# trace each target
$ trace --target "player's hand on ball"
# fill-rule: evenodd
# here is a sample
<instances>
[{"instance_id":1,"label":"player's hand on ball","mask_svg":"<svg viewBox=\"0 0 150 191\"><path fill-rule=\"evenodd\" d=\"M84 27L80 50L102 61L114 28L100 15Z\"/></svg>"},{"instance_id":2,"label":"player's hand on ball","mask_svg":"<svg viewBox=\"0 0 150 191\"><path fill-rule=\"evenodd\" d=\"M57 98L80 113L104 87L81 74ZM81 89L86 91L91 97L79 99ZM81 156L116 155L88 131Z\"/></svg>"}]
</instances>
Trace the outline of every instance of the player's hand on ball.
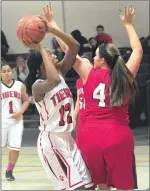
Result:
<instances>
[{"instance_id":1,"label":"player's hand on ball","mask_svg":"<svg viewBox=\"0 0 150 191\"><path fill-rule=\"evenodd\" d=\"M19 110L18 112L13 113L12 118L18 120L22 118L22 114Z\"/></svg>"},{"instance_id":2,"label":"player's hand on ball","mask_svg":"<svg viewBox=\"0 0 150 191\"><path fill-rule=\"evenodd\" d=\"M132 23L133 17L135 10L130 4L129 6L124 8L124 13L121 13L120 11L120 18L124 25L131 25Z\"/></svg>"},{"instance_id":3,"label":"player's hand on ball","mask_svg":"<svg viewBox=\"0 0 150 191\"><path fill-rule=\"evenodd\" d=\"M43 8L43 12L42 10L41 16L45 18L48 22L53 22L54 21L53 16L53 12L51 3L50 2L45 6Z\"/></svg>"}]
</instances>

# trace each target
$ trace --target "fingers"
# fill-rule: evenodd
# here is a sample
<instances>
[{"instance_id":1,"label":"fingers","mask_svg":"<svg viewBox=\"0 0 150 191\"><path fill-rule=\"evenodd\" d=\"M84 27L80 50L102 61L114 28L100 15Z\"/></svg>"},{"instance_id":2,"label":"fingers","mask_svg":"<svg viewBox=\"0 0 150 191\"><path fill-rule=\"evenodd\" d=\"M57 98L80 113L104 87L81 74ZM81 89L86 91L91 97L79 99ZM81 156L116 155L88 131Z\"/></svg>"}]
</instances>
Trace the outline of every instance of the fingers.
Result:
<instances>
[{"instance_id":1,"label":"fingers","mask_svg":"<svg viewBox=\"0 0 150 191\"><path fill-rule=\"evenodd\" d=\"M23 38L23 42L24 46L27 46L33 43L32 41L28 39L28 41L24 39Z\"/></svg>"},{"instance_id":2,"label":"fingers","mask_svg":"<svg viewBox=\"0 0 150 191\"><path fill-rule=\"evenodd\" d=\"M128 11L126 6L124 9L124 16L126 17L128 15Z\"/></svg>"},{"instance_id":3,"label":"fingers","mask_svg":"<svg viewBox=\"0 0 150 191\"><path fill-rule=\"evenodd\" d=\"M131 6L133 5L128 5L128 7L125 6L124 9L124 13L122 14L120 10L119 14L122 16L127 17L129 15L133 15L135 11L135 9Z\"/></svg>"},{"instance_id":4,"label":"fingers","mask_svg":"<svg viewBox=\"0 0 150 191\"><path fill-rule=\"evenodd\" d=\"M133 15L135 13L135 9L134 7L131 14Z\"/></svg>"},{"instance_id":5,"label":"fingers","mask_svg":"<svg viewBox=\"0 0 150 191\"><path fill-rule=\"evenodd\" d=\"M130 15L128 14L133 15L135 11L135 9L131 6L133 5L128 5L127 11L127 15Z\"/></svg>"}]
</instances>

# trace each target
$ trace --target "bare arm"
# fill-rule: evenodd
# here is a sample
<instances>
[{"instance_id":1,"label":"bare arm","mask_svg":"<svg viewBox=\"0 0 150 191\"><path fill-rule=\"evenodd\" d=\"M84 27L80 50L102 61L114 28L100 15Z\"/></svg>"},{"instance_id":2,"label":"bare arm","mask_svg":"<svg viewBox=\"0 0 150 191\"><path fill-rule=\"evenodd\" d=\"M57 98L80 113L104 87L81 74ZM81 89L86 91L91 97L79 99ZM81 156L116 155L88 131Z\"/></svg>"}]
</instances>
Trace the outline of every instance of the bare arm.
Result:
<instances>
[{"instance_id":1,"label":"bare arm","mask_svg":"<svg viewBox=\"0 0 150 191\"><path fill-rule=\"evenodd\" d=\"M74 118L77 123L79 111L79 94L77 92L77 100L75 105Z\"/></svg>"},{"instance_id":2,"label":"bare arm","mask_svg":"<svg viewBox=\"0 0 150 191\"><path fill-rule=\"evenodd\" d=\"M75 105L74 118L75 125L74 126L74 130L76 130L78 125L78 121L79 111L80 104L79 106L79 95L77 91L77 100Z\"/></svg>"},{"instance_id":3,"label":"bare arm","mask_svg":"<svg viewBox=\"0 0 150 191\"><path fill-rule=\"evenodd\" d=\"M53 34L64 42L67 46L68 47L65 53L65 55L63 59L60 63L60 69L63 75L65 75L70 69L73 65L74 63L79 50L79 46L80 46L78 42L70 36L56 28L54 24L53 30L52 28L51 33Z\"/></svg>"},{"instance_id":4,"label":"bare arm","mask_svg":"<svg viewBox=\"0 0 150 191\"><path fill-rule=\"evenodd\" d=\"M26 87L23 83L22 85L21 94L21 98L23 102L23 104L20 110L21 113L23 114L28 108L30 103L29 100L29 96L27 94Z\"/></svg>"},{"instance_id":5,"label":"bare arm","mask_svg":"<svg viewBox=\"0 0 150 191\"><path fill-rule=\"evenodd\" d=\"M29 98L26 91L26 87L22 82L21 93L21 98L23 102L23 103L20 109L17 111L13 113L12 118L17 120L21 119L23 114L28 108L30 103L29 102Z\"/></svg>"},{"instance_id":6,"label":"bare arm","mask_svg":"<svg viewBox=\"0 0 150 191\"><path fill-rule=\"evenodd\" d=\"M89 60L81 58L79 55L77 55L75 60L72 66L75 70L80 76L82 78L83 82L85 82L90 72L93 67L89 61ZM65 51L65 54L68 50L68 47L66 43L61 40L58 36L55 36L57 41L58 42L60 46L64 53ZM60 30L59 28L55 21L53 21L55 25L56 28L57 26L58 30Z\"/></svg>"},{"instance_id":7,"label":"bare arm","mask_svg":"<svg viewBox=\"0 0 150 191\"><path fill-rule=\"evenodd\" d=\"M137 73L142 59L143 53L142 45L141 44L137 34L134 29L133 24L132 26L132 21L134 13L134 8L131 8L133 7L129 5L127 8L125 6L124 13L123 15L121 12L120 17L123 23L124 24L128 34L130 43L131 44L132 52L132 53L126 65L129 70L133 75L135 77Z\"/></svg>"},{"instance_id":8,"label":"bare arm","mask_svg":"<svg viewBox=\"0 0 150 191\"><path fill-rule=\"evenodd\" d=\"M42 46L40 49L40 53L41 53L45 68L47 79L43 81L40 81L34 84L33 84L32 88L35 100L36 101L38 102L42 100L44 96L44 94L51 90L59 84L61 80L60 79L58 72L55 67L53 63L52 58Z\"/></svg>"},{"instance_id":9,"label":"bare arm","mask_svg":"<svg viewBox=\"0 0 150 191\"><path fill-rule=\"evenodd\" d=\"M55 35L56 39L64 53L66 54L65 57L65 61L64 59L62 65L62 69L64 68L63 74L64 73L65 73L69 70L72 65L76 71L81 77L85 81L92 67L91 65L86 63L77 55L77 57L74 57L75 53L75 50L71 50L71 48L73 48L71 44L71 40L70 42L68 41L67 43L67 39L62 38L62 36L58 35L58 31L60 31L60 30L53 18L53 12L51 4L50 3L44 7L42 13L43 17L51 24L57 29L57 33L51 32ZM72 44L74 40L73 40L68 34L67 37L72 39ZM69 59L66 57L70 57L68 63L65 62ZM74 56L73 54L71 58L71 55L74 51ZM76 54L78 53L76 50ZM75 44L74 47L75 49ZM64 67L65 64L65 69ZM78 48L79 50L79 47Z\"/></svg>"},{"instance_id":10,"label":"bare arm","mask_svg":"<svg viewBox=\"0 0 150 191\"><path fill-rule=\"evenodd\" d=\"M135 77L139 69L141 62L143 54L143 51L142 46L138 37L135 31L133 26L131 25L127 26L126 27L126 28L129 38L132 50L132 53L126 65L130 71L133 75Z\"/></svg>"}]
</instances>

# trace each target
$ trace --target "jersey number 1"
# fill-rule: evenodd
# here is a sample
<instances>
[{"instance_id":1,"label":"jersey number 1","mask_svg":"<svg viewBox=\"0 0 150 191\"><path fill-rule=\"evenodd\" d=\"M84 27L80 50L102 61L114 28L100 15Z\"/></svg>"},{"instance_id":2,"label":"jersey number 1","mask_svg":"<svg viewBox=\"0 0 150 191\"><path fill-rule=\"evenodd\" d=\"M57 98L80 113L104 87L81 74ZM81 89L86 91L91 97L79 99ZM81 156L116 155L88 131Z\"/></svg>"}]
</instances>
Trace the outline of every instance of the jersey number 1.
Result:
<instances>
[{"instance_id":1,"label":"jersey number 1","mask_svg":"<svg viewBox=\"0 0 150 191\"><path fill-rule=\"evenodd\" d=\"M67 124L72 123L72 117L69 115L71 110L71 106L70 103L68 103L64 106L63 104L59 110L60 114L60 117L59 126L64 126L65 124L65 122L64 118L65 112L68 112L67 117Z\"/></svg>"},{"instance_id":2,"label":"jersey number 1","mask_svg":"<svg viewBox=\"0 0 150 191\"><path fill-rule=\"evenodd\" d=\"M13 105L11 100L9 103L9 113L12 114L13 112Z\"/></svg>"},{"instance_id":3,"label":"jersey number 1","mask_svg":"<svg viewBox=\"0 0 150 191\"><path fill-rule=\"evenodd\" d=\"M99 106L101 107L105 107L105 93L104 95L105 91L105 84L101 83L96 87L96 88L93 93L93 97L94 99L98 99L99 101Z\"/></svg>"}]
</instances>

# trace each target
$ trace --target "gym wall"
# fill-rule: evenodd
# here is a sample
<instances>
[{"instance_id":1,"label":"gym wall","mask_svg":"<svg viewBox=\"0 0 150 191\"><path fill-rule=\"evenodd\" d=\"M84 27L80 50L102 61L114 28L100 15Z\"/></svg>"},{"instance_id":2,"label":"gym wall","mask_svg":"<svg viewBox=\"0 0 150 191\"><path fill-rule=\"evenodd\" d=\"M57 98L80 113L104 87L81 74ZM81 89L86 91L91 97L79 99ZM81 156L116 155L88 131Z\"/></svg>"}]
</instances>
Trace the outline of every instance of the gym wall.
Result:
<instances>
[{"instance_id":1,"label":"gym wall","mask_svg":"<svg viewBox=\"0 0 150 191\"><path fill-rule=\"evenodd\" d=\"M75 29L79 29L85 37L89 38L96 35L95 29L97 25L102 24L105 28L105 32L110 34L112 37L114 42L118 47L123 46L129 46L128 36L127 35L124 27L120 20L119 15L119 1L51 1L53 8L56 22L57 22L61 29L65 30L68 33ZM10 48L9 53L13 54L20 53L24 53L28 52L28 49L24 48L17 38L16 33L16 26L19 20L26 15L36 15L40 13L43 6L49 1L2 1L2 28L7 38ZM120 1L120 5L123 10L124 6L130 4L134 6L136 12L134 25L139 37L145 36L149 36L149 1L145 1ZM51 41L52 35L47 35L43 42L44 46L51 48Z\"/></svg>"}]
</instances>

